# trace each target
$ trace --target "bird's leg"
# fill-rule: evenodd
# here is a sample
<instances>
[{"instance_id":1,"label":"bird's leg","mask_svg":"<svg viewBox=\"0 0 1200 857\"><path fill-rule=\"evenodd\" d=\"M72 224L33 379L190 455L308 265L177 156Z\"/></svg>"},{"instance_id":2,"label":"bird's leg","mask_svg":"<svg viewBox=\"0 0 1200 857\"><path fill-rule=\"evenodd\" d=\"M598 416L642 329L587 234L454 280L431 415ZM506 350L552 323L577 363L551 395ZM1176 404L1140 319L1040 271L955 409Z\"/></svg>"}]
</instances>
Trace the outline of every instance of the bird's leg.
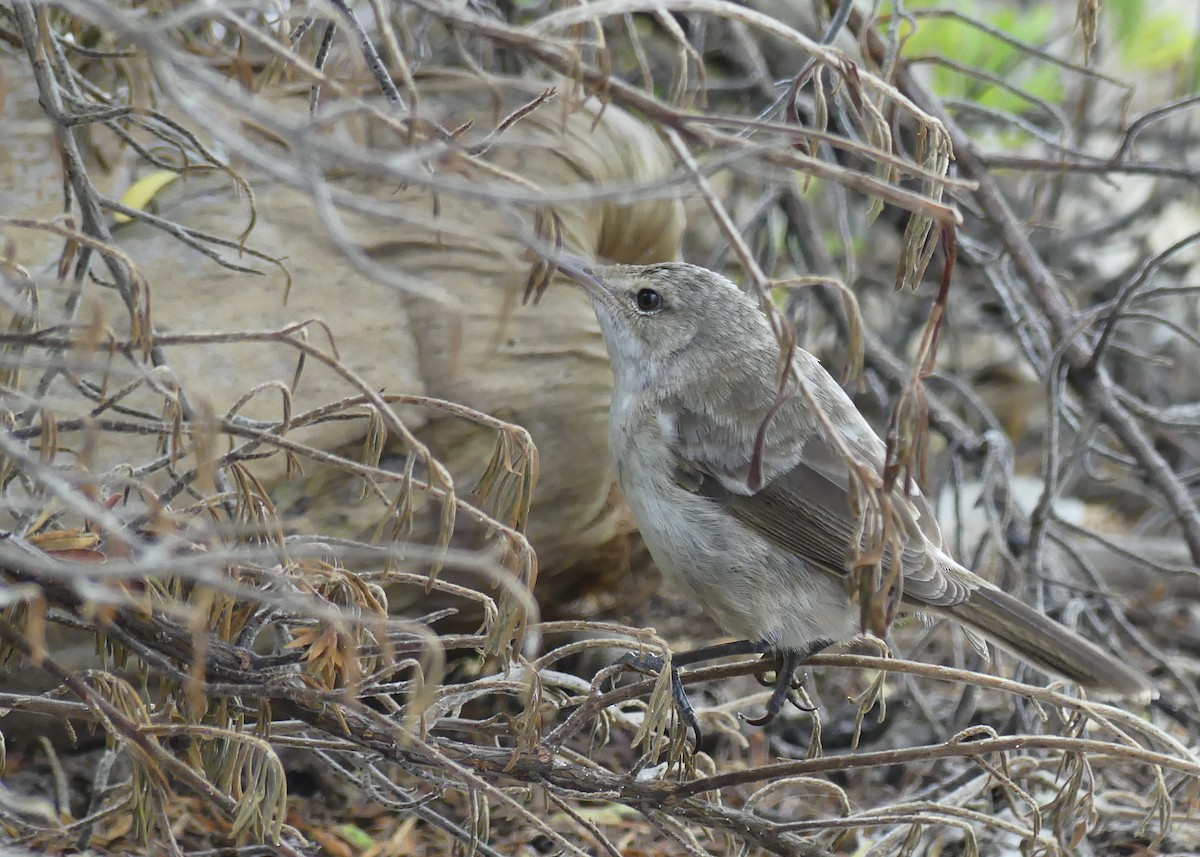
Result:
<instances>
[{"instance_id":1,"label":"bird's leg","mask_svg":"<svg viewBox=\"0 0 1200 857\"><path fill-rule=\"evenodd\" d=\"M671 662L673 666L679 667L732 656L760 653L766 651L763 644L758 644L745 640L739 640L730 642L710 645L679 653L672 653ZM647 674L659 673L665 664L665 659L659 655L644 653L638 654L630 652L622 656L618 662Z\"/></svg>"},{"instance_id":2,"label":"bird's leg","mask_svg":"<svg viewBox=\"0 0 1200 857\"><path fill-rule=\"evenodd\" d=\"M747 640L738 640L724 643L713 644L684 652L673 654L672 662L680 667L727 657L759 653L763 651L759 644L753 643Z\"/></svg>"},{"instance_id":3,"label":"bird's leg","mask_svg":"<svg viewBox=\"0 0 1200 857\"><path fill-rule=\"evenodd\" d=\"M815 640L803 650L776 650L777 667L773 693L767 704L765 714L759 718L744 718L748 724L756 726L765 726L777 717L786 701L790 699L797 708L807 712L812 710L792 696L793 692L803 686L807 676L803 674L796 678L795 673L801 663L832 644L830 640ZM761 673L758 676L760 683L767 684ZM764 659L769 656L770 652L764 652Z\"/></svg>"},{"instance_id":4,"label":"bird's leg","mask_svg":"<svg viewBox=\"0 0 1200 857\"><path fill-rule=\"evenodd\" d=\"M695 738L695 747L699 747L702 740L702 734L698 718L684 688L674 656L670 668L670 677L672 697L676 709L685 726L693 731ZM660 674L665 665L665 659L660 655L645 653L640 654L629 652L621 657L618 663L647 674Z\"/></svg>"},{"instance_id":5,"label":"bird's leg","mask_svg":"<svg viewBox=\"0 0 1200 857\"><path fill-rule=\"evenodd\" d=\"M774 640L769 639L753 644L752 651L761 655L760 662L776 658L777 651L782 658L782 652L776 648L777 644ZM778 666L773 677L771 671L765 669L756 671L753 675L756 681L763 687L775 687L778 680L779 671L783 666ZM792 682L793 687L801 687L806 679L806 674L802 673L799 679ZM813 651L820 650L814 647Z\"/></svg>"},{"instance_id":6,"label":"bird's leg","mask_svg":"<svg viewBox=\"0 0 1200 857\"><path fill-rule=\"evenodd\" d=\"M830 645L832 641L819 639L802 651L779 651L775 649L776 640L772 638L757 643L745 640L714 644L672 655L670 672L672 695L676 708L685 725L693 731L698 747L702 738L698 718L684 688L678 667L734 656L759 653L766 657L775 651L780 661L775 682L766 682L762 673L755 674L760 682L775 689L768 707L768 714L759 721L746 720L753 725L764 725L775 718L792 691L803 686L806 675L795 678L796 668L801 662ZM655 654L630 652L621 657L618 662L645 674L652 675L660 673L665 665L665 657ZM810 710L794 698L793 703L801 710Z\"/></svg>"},{"instance_id":7,"label":"bird's leg","mask_svg":"<svg viewBox=\"0 0 1200 857\"><path fill-rule=\"evenodd\" d=\"M778 664L774 689L766 707L766 713L760 718L744 718L747 723L754 726L765 726L774 720L780 712L792 689L792 683L795 670L802 659L796 652L788 650L777 653Z\"/></svg>"}]
</instances>

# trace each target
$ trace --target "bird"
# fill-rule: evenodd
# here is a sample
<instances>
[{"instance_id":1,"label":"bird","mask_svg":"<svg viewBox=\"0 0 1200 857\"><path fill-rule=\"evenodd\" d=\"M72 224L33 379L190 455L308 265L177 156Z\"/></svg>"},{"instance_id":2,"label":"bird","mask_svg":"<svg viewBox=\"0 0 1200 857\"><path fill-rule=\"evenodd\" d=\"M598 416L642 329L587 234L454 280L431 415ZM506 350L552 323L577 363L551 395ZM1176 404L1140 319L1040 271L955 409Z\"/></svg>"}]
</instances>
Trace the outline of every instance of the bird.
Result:
<instances>
[{"instance_id":1,"label":"bird","mask_svg":"<svg viewBox=\"0 0 1200 857\"><path fill-rule=\"evenodd\" d=\"M881 471L887 447L842 388L812 354L796 346L789 356L812 396L779 396L783 349L759 303L720 273L682 262L641 265L601 265L566 257L557 268L585 289L594 308L614 376L607 438L616 480L653 560L680 593L702 605L724 631L778 663L774 691L758 724L770 723L787 700L798 665L822 649L860 636L861 612L847 588L848 560L859 536L859 523L851 507L851 476L846 451L858 464ZM898 479L890 498L896 513L899 547L882 555L884 579L900 562L902 611L928 617L947 617L1043 671L1102 694L1145 703L1157 695L1147 676L955 561L945 544L931 506L917 488ZM699 738L698 725L675 674L676 701Z\"/></svg>"}]
</instances>

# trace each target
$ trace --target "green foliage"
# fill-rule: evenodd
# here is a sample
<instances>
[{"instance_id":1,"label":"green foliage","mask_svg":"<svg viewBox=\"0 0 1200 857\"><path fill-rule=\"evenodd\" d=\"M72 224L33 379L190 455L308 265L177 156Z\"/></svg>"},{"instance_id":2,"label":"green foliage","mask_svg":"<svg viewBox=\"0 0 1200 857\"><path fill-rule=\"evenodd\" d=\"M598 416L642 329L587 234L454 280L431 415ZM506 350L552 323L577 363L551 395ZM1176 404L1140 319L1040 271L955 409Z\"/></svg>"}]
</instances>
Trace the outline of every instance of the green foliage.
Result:
<instances>
[{"instance_id":1,"label":"green foliage","mask_svg":"<svg viewBox=\"0 0 1200 857\"><path fill-rule=\"evenodd\" d=\"M904 22L900 33L906 38L902 53L907 57L940 56L1000 79L1042 101L1057 103L1063 98L1062 69L1041 61L961 19L919 16L916 30ZM1112 36L1120 63L1130 71L1164 71L1192 63L1186 74L1193 88L1200 83L1200 34L1175 10L1161 10L1144 0L1104 0L1100 25ZM966 0L951 4L940 0L908 0L903 8L918 15L922 9L953 9L1029 45L1043 45L1057 35L1062 9L1052 0L1017 7ZM1017 114L1030 110L1032 101L1004 87L940 65L933 70L932 87L940 97L969 100L985 108ZM893 4L884 2L880 14L890 14Z\"/></svg>"},{"instance_id":2,"label":"green foliage","mask_svg":"<svg viewBox=\"0 0 1200 857\"><path fill-rule=\"evenodd\" d=\"M343 824L335 828L341 839L363 852L375 844L374 840L366 831L354 824Z\"/></svg>"},{"instance_id":3,"label":"green foliage","mask_svg":"<svg viewBox=\"0 0 1200 857\"><path fill-rule=\"evenodd\" d=\"M954 18L922 17L915 31L909 24L902 24L901 34L905 39L903 50L905 57L941 56L961 65L973 68L1027 92L1034 98L1053 103L1060 101L1064 94L1060 69L1050 64L1031 62L1026 52L965 21ZM1021 42L1034 45L1045 43L1055 27L1056 12L1053 3L1042 3L1024 9L1002 8L988 13L974 0L953 4L956 11L981 21ZM1032 100L1007 88L944 66L935 66L931 85L940 97L968 100L988 109L1019 114L1031 109ZM904 3L907 10L946 6L931 0Z\"/></svg>"},{"instance_id":4,"label":"green foliage","mask_svg":"<svg viewBox=\"0 0 1200 857\"><path fill-rule=\"evenodd\" d=\"M1176 10L1147 11L1147 0L1105 0L1104 12L1112 15L1111 30L1123 63L1133 70L1163 71L1191 61L1191 83L1196 86L1200 60L1200 37Z\"/></svg>"}]
</instances>

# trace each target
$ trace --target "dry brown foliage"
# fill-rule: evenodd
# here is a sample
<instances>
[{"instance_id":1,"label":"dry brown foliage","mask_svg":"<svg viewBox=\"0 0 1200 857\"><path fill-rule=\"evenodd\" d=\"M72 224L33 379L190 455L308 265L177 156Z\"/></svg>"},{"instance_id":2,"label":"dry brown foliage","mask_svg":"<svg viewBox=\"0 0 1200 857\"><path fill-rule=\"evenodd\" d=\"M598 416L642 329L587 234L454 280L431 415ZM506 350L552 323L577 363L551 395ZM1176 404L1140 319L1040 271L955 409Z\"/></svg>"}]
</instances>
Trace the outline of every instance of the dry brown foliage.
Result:
<instances>
[{"instance_id":1,"label":"dry brown foliage","mask_svg":"<svg viewBox=\"0 0 1200 857\"><path fill-rule=\"evenodd\" d=\"M1200 343L1195 62L1142 101L1096 57L1110 48L1097 4L1079 3L1079 25L1030 45L960 13L909 10L910 18L871 18L871 4L616 0L570 3L417 0L311 3L66 0L52 5L10 0L0 5L0 48L34 79L61 156L63 216L48 220L0 210L7 246L0 273L8 330L0 334L0 481L6 532L0 542L0 661L43 669L57 687L43 694L4 682L0 707L104 736L81 806L56 748L12 750L16 780L0 786L0 837L12 851L191 854L426 854L972 854L1161 853L1195 847L1200 706L1194 602L1200 546L1197 347ZM993 676L940 629L900 629L908 651L945 655L955 668L851 652L814 658L825 714L795 718L774 737L745 728L736 717L762 700L746 680L759 666L747 660L685 671L711 740L694 753L672 712L666 675L613 686L618 667L583 670L628 647L668 651L663 635L613 620L541 621L532 594L538 559L524 532L540 465L526 429L457 403L377 391L345 364L319 321L268 331L163 332L155 327L154 287L113 238L113 222L141 220L244 276L288 262L255 241L255 189L233 164L307 195L349 267L455 311L437 285L364 257L345 230L349 212L406 229L413 210L332 181L344 174L508 210L528 252L530 292L551 286L562 205L686 197L694 208L688 261L733 269L770 307L780 335L831 353L889 435L888 472L857 474L860 510L881 551L890 531L878 486L903 478L944 487L970 560L1154 674L1164 698L1146 713L1081 698L1067 689ZM677 160L670 177L624 186L540 186L494 166L487 154L533 111L570 110L589 98L627 108L657 130ZM249 223L202 235L101 191L86 167L101 129L162 172L223 174L243 193ZM390 509L374 541L289 529L251 465L266 458L343 470ZM295 382L247 390L236 408L217 414L176 381L166 349L257 341L295 351ZM488 127L444 127L422 110L424 82L448 68L495 87L499 75L527 77L546 89ZM480 484L462 487L405 422L407 408L440 409L495 433ZM954 55L911 57L899 49L908 26L951 16L1012 52L1007 77ZM367 426L357 458L295 440L300 428L349 419ZM353 394L295 413L291 393L314 364L336 371ZM154 453L109 473L91 468L94 447L113 435L143 436ZM483 617L474 632L445 631L445 611L395 613L388 600L417 604L431 590ZM1018 96L1020 108L935 94L928 68ZM863 562L864 626L887 631L889 583ZM119 294L129 317L111 325L78 314L83 294L99 288ZM1106 530L1063 513L1060 494L1097 502L1122 523ZM97 668L76 669L59 648L64 629L96 643ZM17 263L25 235L57 247L58 264L34 271ZM415 508L437 509L440 535L426 543L408 539ZM319 770L319 800L288 798L289 772ZM339 133L359 115L391 130L386 146ZM1064 89L1053 101L1023 87L1043 67L1060 74ZM464 550L454 540L465 520L490 534L483 548ZM273 420L244 417L243 405L269 396L281 403ZM1023 505L1013 475L1039 475L1037 501ZM19 775L33 766L54 785L25 795ZM304 92L310 111L280 110L274 94ZM399 469L381 462L387 439L408 450ZM421 226L471 231L425 212ZM1015 405L986 393L998 376ZM1128 248L1115 270L1101 250Z\"/></svg>"}]
</instances>

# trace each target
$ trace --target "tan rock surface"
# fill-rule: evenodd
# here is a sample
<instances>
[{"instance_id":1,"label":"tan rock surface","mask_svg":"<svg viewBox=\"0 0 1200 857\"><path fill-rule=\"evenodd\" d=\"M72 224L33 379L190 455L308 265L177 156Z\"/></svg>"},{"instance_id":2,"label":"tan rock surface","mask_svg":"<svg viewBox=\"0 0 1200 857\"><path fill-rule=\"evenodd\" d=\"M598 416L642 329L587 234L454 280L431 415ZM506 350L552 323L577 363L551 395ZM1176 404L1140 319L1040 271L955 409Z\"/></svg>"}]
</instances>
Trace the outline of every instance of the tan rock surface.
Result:
<instances>
[{"instance_id":1,"label":"tan rock surface","mask_svg":"<svg viewBox=\"0 0 1200 857\"><path fill-rule=\"evenodd\" d=\"M567 599L603 577L611 552L597 549L622 542L633 529L612 491L605 437L611 374L590 306L578 291L556 283L536 306L520 303L532 267L517 230L529 208L506 210L448 194L390 187L344 175L337 186L411 206L416 222L400 230L363 214L341 211L348 233L373 262L434 286L449 299L444 303L409 294L358 272L330 238L307 195L245 172L256 197L258 219L246 246L283 259L293 281L285 302L286 277L280 269L232 251L226 257L264 272L261 276L230 271L146 223L116 226L113 237L149 283L153 321L158 334L272 330L320 318L332 333L342 362L373 390L446 399L526 427L538 446L541 466L527 533L539 554L540 581ZM613 106L597 117L596 102L569 114L559 96L505 132L486 160L539 186L627 184L662 177L672 168L665 147L642 123ZM683 230L682 208L677 201L646 201L627 206L608 203L559 206L564 246L586 255L634 263L675 258ZM252 464L255 474L268 485L290 531L369 538L387 509L377 497L360 500L362 480L304 461L305 475L286 479L284 457L278 454ZM166 359L188 396L222 415L252 389L270 383L291 386L299 355L278 341L167 346ZM23 88L7 107L7 117L21 117L20 156L6 174L9 209L46 219L59 202L50 129ZM187 228L235 239L248 219L248 206L228 176L208 172L177 181L155 197L154 212ZM467 493L489 460L496 435L457 417L409 407L401 412L407 424L451 470L459 493ZM449 78L422 91L438 93L426 108L449 128L473 118L481 128L491 128L502 113L471 78ZM293 393L293 415L357 394L355 386L311 359ZM366 434L366 418L299 428L289 438L359 459ZM105 433L95 454L95 473L156 458L155 438ZM90 286L78 318L102 318L118 335L128 332L127 311L114 292ZM16 260L43 280L61 243L22 230ZM50 392L60 420L83 415L94 405L60 379ZM249 419L279 420L280 393L268 389L238 410ZM113 198L133 179L124 161L107 173L92 166ZM508 81L504 112L542 91L542 84ZM163 396L143 389L123 403L161 412ZM437 525L431 514L418 524L415 541L432 541ZM406 450L391 437L382 464L395 468ZM357 131L377 144L389 131L360 122ZM324 347L325 336L313 326L308 341ZM79 445L82 437L66 432L61 445ZM156 489L172 481L163 472ZM46 306L43 321L59 310ZM460 523L463 539L475 537ZM570 567L569 579L553 580ZM112 378L110 390L127 379Z\"/></svg>"}]
</instances>

